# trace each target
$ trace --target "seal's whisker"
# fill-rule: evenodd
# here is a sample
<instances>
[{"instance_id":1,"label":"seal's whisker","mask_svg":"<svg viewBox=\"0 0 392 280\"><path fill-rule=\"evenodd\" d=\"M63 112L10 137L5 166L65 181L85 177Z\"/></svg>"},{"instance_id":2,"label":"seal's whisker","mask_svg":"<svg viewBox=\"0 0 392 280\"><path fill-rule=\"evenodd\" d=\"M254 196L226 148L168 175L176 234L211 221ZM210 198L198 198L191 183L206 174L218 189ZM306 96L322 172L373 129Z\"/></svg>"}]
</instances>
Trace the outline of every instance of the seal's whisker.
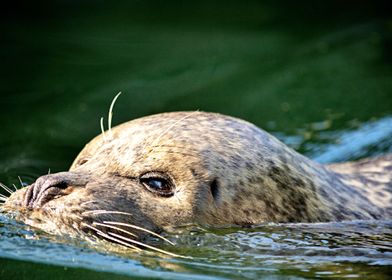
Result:
<instances>
[{"instance_id":1,"label":"seal's whisker","mask_svg":"<svg viewBox=\"0 0 392 280\"><path fill-rule=\"evenodd\" d=\"M99 235L104 237L108 239L116 242L127 247L129 247L138 251L142 251L141 249L133 245L127 243L121 240L119 240L116 238L110 236L102 231L98 229L93 226L89 225L85 223L82 223L82 225L87 227L91 229L97 233Z\"/></svg>"},{"instance_id":2,"label":"seal's whisker","mask_svg":"<svg viewBox=\"0 0 392 280\"><path fill-rule=\"evenodd\" d=\"M165 241L174 246L175 246L175 244L166 238L154 232L138 226L126 223L117 222L109 221L103 221L104 224L118 225L132 228L140 230L146 232L159 238ZM131 213L124 212L120 211L98 210L90 210L83 212L82 215L93 214L91 215L110 214L117 214L133 216Z\"/></svg>"},{"instance_id":3,"label":"seal's whisker","mask_svg":"<svg viewBox=\"0 0 392 280\"><path fill-rule=\"evenodd\" d=\"M110 106L108 114L108 128L110 137L112 137L112 130L111 132L112 125L113 109L114 106L118 97L122 94L121 90L113 99Z\"/></svg>"},{"instance_id":4,"label":"seal's whisker","mask_svg":"<svg viewBox=\"0 0 392 280\"><path fill-rule=\"evenodd\" d=\"M9 198L8 197L2 194L0 194L0 197L5 199Z\"/></svg>"},{"instance_id":5,"label":"seal's whisker","mask_svg":"<svg viewBox=\"0 0 392 280\"><path fill-rule=\"evenodd\" d=\"M114 226L101 223L95 222L93 222L93 225L96 225L109 228L117 230L125 233L137 238L138 237L137 235L130 232L121 228Z\"/></svg>"},{"instance_id":6,"label":"seal's whisker","mask_svg":"<svg viewBox=\"0 0 392 280\"><path fill-rule=\"evenodd\" d=\"M177 125L197 112L199 111L197 110L188 114L176 121L160 134L154 141L151 146L153 147L147 154L151 153L155 148L157 143L159 143L160 139L165 135L173 128ZM160 146L161 145L156 146L159 148Z\"/></svg>"},{"instance_id":7,"label":"seal's whisker","mask_svg":"<svg viewBox=\"0 0 392 280\"><path fill-rule=\"evenodd\" d=\"M102 210L97 209L99 210L91 210L85 211L81 214L83 215L90 214L96 215L101 214L121 214L125 215L134 216L130 213L118 211L114 211Z\"/></svg>"},{"instance_id":8,"label":"seal's whisker","mask_svg":"<svg viewBox=\"0 0 392 280\"><path fill-rule=\"evenodd\" d=\"M119 92L113 99L109 108L108 117L108 124L109 138L112 138L112 121L114 104L115 104L117 99L121 94L123 92ZM104 119L102 116L100 120L100 124L101 132L105 143L108 140L105 133L104 120Z\"/></svg>"},{"instance_id":9,"label":"seal's whisker","mask_svg":"<svg viewBox=\"0 0 392 280\"><path fill-rule=\"evenodd\" d=\"M18 192L18 189L15 184L12 184L12 185L16 192L17 190Z\"/></svg>"},{"instance_id":10,"label":"seal's whisker","mask_svg":"<svg viewBox=\"0 0 392 280\"><path fill-rule=\"evenodd\" d=\"M6 199L8 198L0 197L0 201L4 201L4 202L8 200Z\"/></svg>"},{"instance_id":11,"label":"seal's whisker","mask_svg":"<svg viewBox=\"0 0 392 280\"><path fill-rule=\"evenodd\" d=\"M25 187L24 186L23 182L20 176L18 176L18 179L20 183L21 187Z\"/></svg>"},{"instance_id":12,"label":"seal's whisker","mask_svg":"<svg viewBox=\"0 0 392 280\"><path fill-rule=\"evenodd\" d=\"M48 172L47 174L50 175L51 173L51 169L49 167Z\"/></svg>"},{"instance_id":13,"label":"seal's whisker","mask_svg":"<svg viewBox=\"0 0 392 280\"><path fill-rule=\"evenodd\" d=\"M116 238L124 240L128 242L133 243L146 248L159 252L165 254L175 257L185 258L189 258L190 257L183 256L166 251L150 245L122 236L111 232L108 232L108 236L109 235L116 237Z\"/></svg>"},{"instance_id":14,"label":"seal's whisker","mask_svg":"<svg viewBox=\"0 0 392 280\"><path fill-rule=\"evenodd\" d=\"M90 200L85 202L84 202L79 205L81 206L85 206L86 204L95 203L98 201L94 200Z\"/></svg>"},{"instance_id":15,"label":"seal's whisker","mask_svg":"<svg viewBox=\"0 0 392 280\"><path fill-rule=\"evenodd\" d=\"M192 157L196 157L194 158L198 157L197 155L189 154L190 153L179 152L172 150L154 150L152 151L156 153L159 152L157 153L161 152L169 154L176 154Z\"/></svg>"},{"instance_id":16,"label":"seal's whisker","mask_svg":"<svg viewBox=\"0 0 392 280\"><path fill-rule=\"evenodd\" d=\"M183 146L179 144L177 145L162 144L160 145L151 146L149 147L155 148L164 147L172 149L182 150L186 149L187 151L191 151L197 153L201 152L200 151L196 149L194 149L190 147L185 145Z\"/></svg>"},{"instance_id":17,"label":"seal's whisker","mask_svg":"<svg viewBox=\"0 0 392 280\"><path fill-rule=\"evenodd\" d=\"M103 221L104 225L105 224L119 225L136 229L146 232L159 238L165 241L174 246L175 246L175 244L166 238L156 233L141 227L134 225L126 223L117 222L107 221Z\"/></svg>"},{"instance_id":18,"label":"seal's whisker","mask_svg":"<svg viewBox=\"0 0 392 280\"><path fill-rule=\"evenodd\" d=\"M86 223L82 222L81 225L89 228L95 231L96 232L102 232L100 233L105 234L103 232L96 228Z\"/></svg>"},{"instance_id":19,"label":"seal's whisker","mask_svg":"<svg viewBox=\"0 0 392 280\"><path fill-rule=\"evenodd\" d=\"M11 194L15 193L5 185L2 183L0 183L0 187L2 188L10 194Z\"/></svg>"},{"instance_id":20,"label":"seal's whisker","mask_svg":"<svg viewBox=\"0 0 392 280\"><path fill-rule=\"evenodd\" d=\"M104 118L102 116L100 119L100 125L102 136L104 140L105 143L107 141L105 133L104 123L102 122L104 122Z\"/></svg>"},{"instance_id":21,"label":"seal's whisker","mask_svg":"<svg viewBox=\"0 0 392 280\"><path fill-rule=\"evenodd\" d=\"M18 178L20 185L22 188L26 186L28 185L25 183L23 183L22 179L19 175ZM50 167L49 169L49 173L47 174L50 174Z\"/></svg>"},{"instance_id":22,"label":"seal's whisker","mask_svg":"<svg viewBox=\"0 0 392 280\"><path fill-rule=\"evenodd\" d=\"M140 252L141 251L142 251L141 249L135 246L125 242L113 237L108 235L104 233L97 232L97 234L103 236L103 237L108 239L111 240L115 241L115 242L127 247L128 247Z\"/></svg>"}]
</instances>

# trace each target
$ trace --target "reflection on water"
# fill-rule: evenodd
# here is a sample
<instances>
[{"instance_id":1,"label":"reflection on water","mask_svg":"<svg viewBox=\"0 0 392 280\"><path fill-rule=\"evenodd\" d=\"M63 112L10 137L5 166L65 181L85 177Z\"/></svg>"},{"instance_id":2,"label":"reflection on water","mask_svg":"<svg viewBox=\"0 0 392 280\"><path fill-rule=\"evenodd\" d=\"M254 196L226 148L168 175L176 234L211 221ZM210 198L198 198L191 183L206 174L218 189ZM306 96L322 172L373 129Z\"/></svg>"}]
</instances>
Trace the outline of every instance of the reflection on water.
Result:
<instances>
[{"instance_id":1,"label":"reflection on water","mask_svg":"<svg viewBox=\"0 0 392 280\"><path fill-rule=\"evenodd\" d=\"M0 216L0 257L5 258L53 264L61 266L83 268L133 276L161 277L167 279L206 279L217 277L222 279L245 278L253 279L265 276L283 277L287 275L296 275L298 279L322 276L379 279L388 279L389 270L392 265L392 221L360 221L336 223L304 224L269 224L246 229L213 229L191 228L181 229L181 234L168 236L177 244L176 248L165 248L184 255L192 256L192 259L176 259L147 252L139 253L116 249L108 246L92 247L82 242L58 238L35 232L3 216Z\"/></svg>"},{"instance_id":2,"label":"reflection on water","mask_svg":"<svg viewBox=\"0 0 392 280\"><path fill-rule=\"evenodd\" d=\"M363 124L359 129L353 131L327 132L319 136L332 143L333 144L328 144L324 147L320 145L319 150L312 155L313 159L319 162L324 163L352 160L366 156L370 153L374 156L381 153L392 152L392 117L386 117L379 120Z\"/></svg>"},{"instance_id":3,"label":"reflection on water","mask_svg":"<svg viewBox=\"0 0 392 280\"><path fill-rule=\"evenodd\" d=\"M275 135L288 145L295 149L303 149L309 157L318 162L323 163L340 162L358 159L369 156L375 156L387 153L392 152L392 117L388 116L377 120L375 120L364 123L356 124L356 129L347 129L335 131L330 129L328 125L331 121L327 119L323 122L310 124L307 129L299 129L298 135L288 135L278 132ZM312 134L311 142L306 136Z\"/></svg>"}]
</instances>

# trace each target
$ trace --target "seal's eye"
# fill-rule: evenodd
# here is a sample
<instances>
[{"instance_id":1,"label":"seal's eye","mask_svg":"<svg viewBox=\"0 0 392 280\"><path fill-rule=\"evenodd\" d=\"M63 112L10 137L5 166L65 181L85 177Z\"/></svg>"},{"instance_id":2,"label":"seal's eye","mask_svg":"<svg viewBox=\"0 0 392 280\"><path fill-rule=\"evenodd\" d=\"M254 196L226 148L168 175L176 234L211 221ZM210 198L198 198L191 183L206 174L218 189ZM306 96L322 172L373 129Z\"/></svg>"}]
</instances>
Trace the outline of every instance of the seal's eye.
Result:
<instances>
[{"instance_id":1,"label":"seal's eye","mask_svg":"<svg viewBox=\"0 0 392 280\"><path fill-rule=\"evenodd\" d=\"M172 183L171 180L164 175L163 174L149 173L150 174L145 174L140 177L140 181L149 191L166 197L171 196L174 194L174 188Z\"/></svg>"}]
</instances>

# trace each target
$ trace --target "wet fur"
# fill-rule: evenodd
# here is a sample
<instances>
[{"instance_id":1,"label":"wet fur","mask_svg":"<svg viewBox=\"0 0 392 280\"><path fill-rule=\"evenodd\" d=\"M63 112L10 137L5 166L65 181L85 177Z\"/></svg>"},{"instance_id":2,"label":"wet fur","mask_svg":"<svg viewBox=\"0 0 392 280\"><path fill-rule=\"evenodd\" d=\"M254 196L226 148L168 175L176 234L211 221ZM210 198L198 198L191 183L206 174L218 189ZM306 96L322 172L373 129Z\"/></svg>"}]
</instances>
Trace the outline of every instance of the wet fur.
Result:
<instances>
[{"instance_id":1,"label":"wet fur","mask_svg":"<svg viewBox=\"0 0 392 280\"><path fill-rule=\"evenodd\" d=\"M88 225L110 221L125 222L158 232L186 224L195 223L206 225L246 225L267 222L320 222L362 219L386 219L392 217L392 171L392 155L358 162L326 166L316 163L292 150L269 134L246 121L218 114L199 112L177 112L150 116L128 122L111 129L110 137L98 136L88 143L75 160L69 172L46 175L37 180L36 185L65 183L64 192L40 204L36 207L27 207L26 195L35 185L19 190L8 199L3 207L6 212L19 212L19 218L27 223L50 232L73 234L95 233ZM149 171L167 173L175 184L175 194L170 197L162 197L147 190L140 182L140 176ZM95 210L117 211L129 213L129 215L110 213L93 214ZM142 240L147 233L136 230L129 230ZM107 228L101 227L102 232L107 233Z\"/></svg>"}]
</instances>

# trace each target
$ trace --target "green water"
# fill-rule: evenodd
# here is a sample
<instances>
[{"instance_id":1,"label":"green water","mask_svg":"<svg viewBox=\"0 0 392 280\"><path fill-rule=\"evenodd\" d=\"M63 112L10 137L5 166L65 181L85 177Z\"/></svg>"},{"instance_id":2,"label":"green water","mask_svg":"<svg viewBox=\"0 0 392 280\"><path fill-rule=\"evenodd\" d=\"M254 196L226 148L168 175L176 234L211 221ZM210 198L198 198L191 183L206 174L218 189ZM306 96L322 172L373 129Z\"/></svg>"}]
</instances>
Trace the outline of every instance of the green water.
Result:
<instances>
[{"instance_id":1,"label":"green water","mask_svg":"<svg viewBox=\"0 0 392 280\"><path fill-rule=\"evenodd\" d=\"M213 111L244 118L271 132L293 148L321 162L350 160L392 152L392 19L388 2L334 1L319 3L312 1L194 1L116 1L112 3L101 1L46 1L3 7L1 11L0 80L0 181L8 185L19 184L18 175L28 184L42 174L66 170L86 142L100 132L99 118L106 115L111 100L118 91L123 92L114 110L114 123L120 123L134 118L164 111L195 110ZM391 224L385 221L381 230L374 224L354 224L349 232L340 233L342 225L330 225L332 232L326 244L317 242L320 230L312 228L309 241L306 237L307 228L275 227L252 230L204 231L171 237L179 243L178 252L194 256L194 260L167 260L159 256L116 255L112 253L90 251L79 244L69 245L37 235L5 218L0 222L0 279L39 279L41 274L65 278L103 278L104 272L118 274L119 279L130 277L197 278L219 277L224 278L322 278L348 276L387 279L391 263Z\"/></svg>"}]
</instances>

